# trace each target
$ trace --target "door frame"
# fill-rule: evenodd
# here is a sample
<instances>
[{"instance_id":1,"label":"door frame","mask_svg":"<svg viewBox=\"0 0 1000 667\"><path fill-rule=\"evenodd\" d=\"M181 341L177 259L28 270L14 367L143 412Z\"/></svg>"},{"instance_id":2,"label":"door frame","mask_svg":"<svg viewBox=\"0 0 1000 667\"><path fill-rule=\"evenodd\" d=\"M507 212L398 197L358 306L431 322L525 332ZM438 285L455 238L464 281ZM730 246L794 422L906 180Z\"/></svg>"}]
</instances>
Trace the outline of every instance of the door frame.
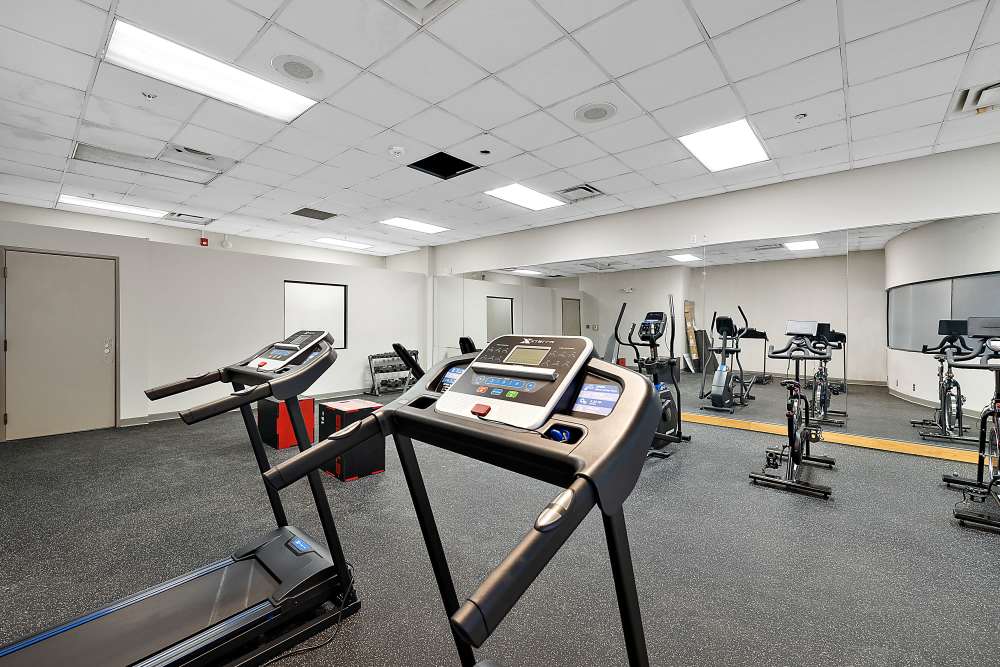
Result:
<instances>
[{"instance_id":1,"label":"door frame","mask_svg":"<svg viewBox=\"0 0 1000 667\"><path fill-rule=\"evenodd\" d=\"M0 245L0 308L0 340L6 341L7 321L6 295L7 279L7 252L15 252L64 256L92 259L111 260L114 266L114 361L114 427L118 429L121 425L120 353L121 339L120 295L120 281L119 258L116 256L30 248L16 246ZM0 414L6 414L6 350L0 356ZM6 424L0 418L0 443L6 443Z\"/></svg>"},{"instance_id":2,"label":"door frame","mask_svg":"<svg viewBox=\"0 0 1000 667\"><path fill-rule=\"evenodd\" d=\"M564 302L569 301L575 301L577 304L577 310L579 329L579 333L574 335L583 336L582 309L582 302L581 298L575 297L560 297L560 331L561 335L568 335L561 333L565 330L564 307Z\"/></svg>"}]
</instances>

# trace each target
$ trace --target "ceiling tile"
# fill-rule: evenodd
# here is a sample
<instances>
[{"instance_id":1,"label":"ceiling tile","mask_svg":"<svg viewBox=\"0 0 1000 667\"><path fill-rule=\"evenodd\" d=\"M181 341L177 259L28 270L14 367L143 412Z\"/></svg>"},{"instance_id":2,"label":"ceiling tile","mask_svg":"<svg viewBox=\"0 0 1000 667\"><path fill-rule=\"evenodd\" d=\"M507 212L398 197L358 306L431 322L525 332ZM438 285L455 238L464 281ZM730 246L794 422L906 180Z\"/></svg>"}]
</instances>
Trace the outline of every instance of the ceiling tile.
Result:
<instances>
[{"instance_id":1,"label":"ceiling tile","mask_svg":"<svg viewBox=\"0 0 1000 667\"><path fill-rule=\"evenodd\" d=\"M51 155L29 150L24 150L3 146L0 155L5 160L27 165L41 167L50 170L56 170L61 172L66 167L66 157L63 155Z\"/></svg>"},{"instance_id":2,"label":"ceiling tile","mask_svg":"<svg viewBox=\"0 0 1000 667\"><path fill-rule=\"evenodd\" d=\"M353 146L383 131L383 127L350 113L344 111L325 103L319 103L301 115L290 126L316 136L320 136L345 146Z\"/></svg>"},{"instance_id":3,"label":"ceiling tile","mask_svg":"<svg viewBox=\"0 0 1000 667\"><path fill-rule=\"evenodd\" d=\"M63 180L64 184L74 186L79 189L93 191L96 196L99 193L112 193L119 196L124 194L131 188L131 183L112 179L101 178L71 173L66 173Z\"/></svg>"},{"instance_id":4,"label":"ceiling tile","mask_svg":"<svg viewBox=\"0 0 1000 667\"><path fill-rule=\"evenodd\" d=\"M677 137L686 135L696 131L716 126L745 117L743 107L729 85L671 106L653 112L653 117L671 134Z\"/></svg>"},{"instance_id":5,"label":"ceiling tile","mask_svg":"<svg viewBox=\"0 0 1000 667\"><path fill-rule=\"evenodd\" d=\"M266 30L262 37L252 45L246 53L242 54L237 62L240 66L265 79L314 100L323 100L345 85L360 72L359 68L343 59L317 47L282 27L272 24ZM297 79L277 70L272 62L275 57L289 55L296 56L305 60L313 69L318 68L319 74L308 80Z\"/></svg>"},{"instance_id":6,"label":"ceiling tile","mask_svg":"<svg viewBox=\"0 0 1000 667\"><path fill-rule=\"evenodd\" d=\"M603 15L624 4L628 0L539 0L542 8L555 18L566 30L571 32L591 21Z\"/></svg>"},{"instance_id":7,"label":"ceiling tile","mask_svg":"<svg viewBox=\"0 0 1000 667\"><path fill-rule=\"evenodd\" d=\"M478 128L455 117L435 107L432 107L395 127L398 132L434 146L444 148L462 141L480 133Z\"/></svg>"},{"instance_id":8,"label":"ceiling tile","mask_svg":"<svg viewBox=\"0 0 1000 667\"><path fill-rule=\"evenodd\" d=\"M690 157L688 153L678 142L671 139L659 142L617 154L618 158L629 167L636 170L641 170Z\"/></svg>"},{"instance_id":9,"label":"ceiling tile","mask_svg":"<svg viewBox=\"0 0 1000 667\"><path fill-rule=\"evenodd\" d=\"M607 81L607 77L595 66L581 49L569 39L563 39L497 76L517 91L541 106L547 106Z\"/></svg>"},{"instance_id":10,"label":"ceiling tile","mask_svg":"<svg viewBox=\"0 0 1000 667\"><path fill-rule=\"evenodd\" d=\"M960 80L960 84L963 88L978 84L995 83L1000 77L1000 69L997 64L1000 53L1000 44L975 50L970 55Z\"/></svg>"},{"instance_id":11,"label":"ceiling tile","mask_svg":"<svg viewBox=\"0 0 1000 667\"><path fill-rule=\"evenodd\" d=\"M292 176L288 174L244 162L238 164L229 170L226 175L232 177L257 183L269 185L273 187L277 187L291 180Z\"/></svg>"},{"instance_id":12,"label":"ceiling tile","mask_svg":"<svg viewBox=\"0 0 1000 667\"><path fill-rule=\"evenodd\" d=\"M251 142L193 125L188 125L174 137L174 142L187 147L230 158L237 160L241 160L258 147Z\"/></svg>"},{"instance_id":13,"label":"ceiling tile","mask_svg":"<svg viewBox=\"0 0 1000 667\"><path fill-rule=\"evenodd\" d=\"M263 18L243 8L224 0L173 0L166 2L159 0L119 0L116 11L118 16L144 29L218 59L234 61L252 40L265 23Z\"/></svg>"},{"instance_id":14,"label":"ceiling tile","mask_svg":"<svg viewBox=\"0 0 1000 667\"><path fill-rule=\"evenodd\" d=\"M761 137L768 138L825 124L845 118L845 104L843 90L838 90L831 93L751 116L750 120L757 129ZM805 118L795 118L800 114L806 114Z\"/></svg>"},{"instance_id":15,"label":"ceiling tile","mask_svg":"<svg viewBox=\"0 0 1000 667\"><path fill-rule=\"evenodd\" d=\"M714 44L721 60L732 78L739 80L788 64L838 45L839 41L836 0L802 0L714 39Z\"/></svg>"},{"instance_id":16,"label":"ceiling tile","mask_svg":"<svg viewBox=\"0 0 1000 667\"><path fill-rule=\"evenodd\" d=\"M864 159L855 159L854 164L854 168L860 168L920 157L930 154L933 149L929 146L924 146L919 148L900 151Z\"/></svg>"},{"instance_id":17,"label":"ceiling tile","mask_svg":"<svg viewBox=\"0 0 1000 667\"><path fill-rule=\"evenodd\" d=\"M776 163L772 160L762 162L743 166L725 170L714 173L715 180L723 185L729 186L744 183L753 183L767 179L774 178L780 178L781 174Z\"/></svg>"},{"instance_id":18,"label":"ceiling tile","mask_svg":"<svg viewBox=\"0 0 1000 667\"><path fill-rule=\"evenodd\" d=\"M337 107L387 127L392 126L414 115L427 107L427 103L372 74L365 72L330 98L329 102Z\"/></svg>"},{"instance_id":19,"label":"ceiling tile","mask_svg":"<svg viewBox=\"0 0 1000 667\"><path fill-rule=\"evenodd\" d=\"M547 112L578 132L585 133L600 129L610 124L622 122L641 115L644 111L623 92L616 83L609 83L588 91L550 107ZM610 104L615 107L615 114L610 118L597 122L576 119L576 112L583 106L588 104Z\"/></svg>"},{"instance_id":20,"label":"ceiling tile","mask_svg":"<svg viewBox=\"0 0 1000 667\"><path fill-rule=\"evenodd\" d=\"M942 122L948 110L951 98L951 93L853 117L851 121L851 132L853 140L858 140L890 133L904 129Z\"/></svg>"},{"instance_id":21,"label":"ceiling tile","mask_svg":"<svg viewBox=\"0 0 1000 667\"><path fill-rule=\"evenodd\" d=\"M34 165L16 162L0 158L0 173L12 175L49 182L58 183L62 180L64 164L57 169L51 169ZM6 150L3 155L6 156Z\"/></svg>"},{"instance_id":22,"label":"ceiling tile","mask_svg":"<svg viewBox=\"0 0 1000 667\"><path fill-rule=\"evenodd\" d=\"M553 166L530 154L526 153L514 158L492 165L491 169L516 181L529 178L553 171Z\"/></svg>"},{"instance_id":23,"label":"ceiling tile","mask_svg":"<svg viewBox=\"0 0 1000 667\"><path fill-rule=\"evenodd\" d=\"M653 110L673 104L725 85L726 81L714 57L706 46L702 44L661 62L623 77L620 81L626 91L648 110ZM671 85L664 85L664 81L670 81Z\"/></svg>"},{"instance_id":24,"label":"ceiling tile","mask_svg":"<svg viewBox=\"0 0 1000 667\"><path fill-rule=\"evenodd\" d=\"M706 174L677 181L670 184L666 188L678 198L691 198L719 193L723 191L716 180L710 174Z\"/></svg>"},{"instance_id":25,"label":"ceiling tile","mask_svg":"<svg viewBox=\"0 0 1000 667\"><path fill-rule=\"evenodd\" d=\"M811 98L843 87L843 75L839 47L735 84L737 90L751 113L777 108L799 100Z\"/></svg>"},{"instance_id":26,"label":"ceiling tile","mask_svg":"<svg viewBox=\"0 0 1000 667\"><path fill-rule=\"evenodd\" d=\"M649 180L638 174L634 172L592 182L590 183L606 194L616 194L625 193L643 188L647 188L652 185Z\"/></svg>"},{"instance_id":27,"label":"ceiling tile","mask_svg":"<svg viewBox=\"0 0 1000 667\"><path fill-rule=\"evenodd\" d=\"M846 161L841 163L819 167L791 173L786 173L785 180L795 180L817 176L849 170L852 166ZM846 147L844 149L846 153Z\"/></svg>"},{"instance_id":28,"label":"ceiling tile","mask_svg":"<svg viewBox=\"0 0 1000 667\"><path fill-rule=\"evenodd\" d=\"M735 2L728 0L691 0L693 8L700 18L709 34L714 37L726 31L769 13L791 3L796 0L742 0Z\"/></svg>"},{"instance_id":29,"label":"ceiling tile","mask_svg":"<svg viewBox=\"0 0 1000 667\"><path fill-rule=\"evenodd\" d=\"M855 84L957 54L969 49L983 13L986 0L980 0L847 44L847 67L849 83Z\"/></svg>"},{"instance_id":30,"label":"ceiling tile","mask_svg":"<svg viewBox=\"0 0 1000 667\"><path fill-rule=\"evenodd\" d=\"M333 180L328 180L317 178L312 178L313 175L311 171L310 174L294 178L282 185L283 189L317 198L325 197L333 191L346 186L347 184Z\"/></svg>"},{"instance_id":31,"label":"ceiling tile","mask_svg":"<svg viewBox=\"0 0 1000 667\"><path fill-rule=\"evenodd\" d=\"M193 124L256 143L263 143L267 141L279 131L285 127L284 123L216 100L208 99L189 120Z\"/></svg>"},{"instance_id":32,"label":"ceiling tile","mask_svg":"<svg viewBox=\"0 0 1000 667\"><path fill-rule=\"evenodd\" d=\"M492 133L515 145L527 150L531 150L554 143L573 136L574 132L544 111L538 111L513 122L494 129Z\"/></svg>"},{"instance_id":33,"label":"ceiling tile","mask_svg":"<svg viewBox=\"0 0 1000 667\"><path fill-rule=\"evenodd\" d=\"M416 26L382 3L368 0L338 0L334 3L327 0L295 0L278 16L278 23L322 47L362 67L366 67L399 45L416 30Z\"/></svg>"},{"instance_id":34,"label":"ceiling tile","mask_svg":"<svg viewBox=\"0 0 1000 667\"><path fill-rule=\"evenodd\" d=\"M845 120L835 122L765 140L769 155L773 158L809 152L832 146L847 143L847 128Z\"/></svg>"},{"instance_id":35,"label":"ceiling tile","mask_svg":"<svg viewBox=\"0 0 1000 667\"><path fill-rule=\"evenodd\" d=\"M464 0L453 6L430 26L429 30L464 55L491 72L495 72L510 65L561 36L559 29L528 0L505 0L501 3L490 0Z\"/></svg>"},{"instance_id":36,"label":"ceiling tile","mask_svg":"<svg viewBox=\"0 0 1000 667\"><path fill-rule=\"evenodd\" d=\"M896 133L853 142L852 149L856 161L876 156L933 145L939 128L938 124L901 131Z\"/></svg>"},{"instance_id":37,"label":"ceiling tile","mask_svg":"<svg viewBox=\"0 0 1000 667\"><path fill-rule=\"evenodd\" d=\"M843 144L811 152L798 154L778 159L778 165L784 173L791 173L814 170L818 168L848 162L850 158L847 144Z\"/></svg>"},{"instance_id":38,"label":"ceiling tile","mask_svg":"<svg viewBox=\"0 0 1000 667\"><path fill-rule=\"evenodd\" d=\"M701 163L695 159L690 158L677 161L646 169L640 171L641 174L653 182L657 184L669 183L688 178L701 174L705 174L708 172Z\"/></svg>"},{"instance_id":39,"label":"ceiling tile","mask_svg":"<svg viewBox=\"0 0 1000 667\"><path fill-rule=\"evenodd\" d=\"M943 127L939 141L940 144L949 144L981 137L991 137L1000 131L1000 113L994 111L990 113L972 115L946 122Z\"/></svg>"},{"instance_id":40,"label":"ceiling tile","mask_svg":"<svg viewBox=\"0 0 1000 667\"><path fill-rule=\"evenodd\" d=\"M474 85L470 88L441 103L440 106L455 115L484 129L490 129L524 116L537 109L535 105L513 91L508 86L494 78L490 77Z\"/></svg>"},{"instance_id":41,"label":"ceiling tile","mask_svg":"<svg viewBox=\"0 0 1000 667\"><path fill-rule=\"evenodd\" d=\"M586 182L608 178L629 172L628 168L616 158L611 155L567 168L566 171Z\"/></svg>"},{"instance_id":42,"label":"ceiling tile","mask_svg":"<svg viewBox=\"0 0 1000 667\"><path fill-rule=\"evenodd\" d=\"M88 100L84 118L93 123L115 129L123 130L135 134L163 140L169 140L180 130L182 123L178 121L154 114L146 110L132 107L92 95Z\"/></svg>"},{"instance_id":43,"label":"ceiling tile","mask_svg":"<svg viewBox=\"0 0 1000 667\"><path fill-rule=\"evenodd\" d=\"M566 188L574 186L579 184L579 179L566 171L558 170L522 181L522 184L537 191L548 193L553 193Z\"/></svg>"},{"instance_id":44,"label":"ceiling tile","mask_svg":"<svg viewBox=\"0 0 1000 667\"><path fill-rule=\"evenodd\" d=\"M953 91L957 83L966 59L965 53L862 84L849 86L849 102L852 115L857 115Z\"/></svg>"},{"instance_id":45,"label":"ceiling tile","mask_svg":"<svg viewBox=\"0 0 1000 667\"><path fill-rule=\"evenodd\" d=\"M137 186L169 191L175 193L182 193L185 198L203 190L204 186L200 184L148 173L141 173L136 181Z\"/></svg>"},{"instance_id":46,"label":"ceiling tile","mask_svg":"<svg viewBox=\"0 0 1000 667\"><path fill-rule=\"evenodd\" d=\"M557 167L565 167L589 161L606 156L606 152L597 147L587 139L578 136L534 151L536 156Z\"/></svg>"},{"instance_id":47,"label":"ceiling tile","mask_svg":"<svg viewBox=\"0 0 1000 667\"><path fill-rule=\"evenodd\" d=\"M282 187L290 190L304 192L311 192L314 188L306 189L294 187L295 183L305 181L323 184L319 194L326 196L340 189L349 187L368 179L377 174L363 174L356 170L341 166L333 166L326 163L318 166L298 179L291 181ZM376 173L383 173L388 170L384 170Z\"/></svg>"},{"instance_id":48,"label":"ceiling tile","mask_svg":"<svg viewBox=\"0 0 1000 667\"><path fill-rule=\"evenodd\" d=\"M989 45L1000 42L1000 12L996 3L992 3L994 4L987 10L987 14L981 26L977 35L976 42L977 47Z\"/></svg>"},{"instance_id":49,"label":"ceiling tile","mask_svg":"<svg viewBox=\"0 0 1000 667\"><path fill-rule=\"evenodd\" d=\"M401 167L354 186L350 189L383 199L388 199L434 183L439 179L406 167Z\"/></svg>"},{"instance_id":50,"label":"ceiling tile","mask_svg":"<svg viewBox=\"0 0 1000 667\"><path fill-rule=\"evenodd\" d=\"M234 0L234 1L264 17L268 18L282 5L284 0Z\"/></svg>"},{"instance_id":51,"label":"ceiling tile","mask_svg":"<svg viewBox=\"0 0 1000 667\"><path fill-rule=\"evenodd\" d=\"M270 147L318 162L323 162L346 150L347 146L331 138L317 135L289 126L277 134L269 143Z\"/></svg>"},{"instance_id":52,"label":"ceiling tile","mask_svg":"<svg viewBox=\"0 0 1000 667\"><path fill-rule=\"evenodd\" d=\"M429 35L422 33L409 40L401 47L377 63L372 69L375 73L394 84L431 102L438 102L468 87L485 76L483 71Z\"/></svg>"},{"instance_id":53,"label":"ceiling tile","mask_svg":"<svg viewBox=\"0 0 1000 667\"><path fill-rule=\"evenodd\" d=\"M1000 142L1000 131L995 134L979 135L965 139L959 139L954 141L940 142L934 146L934 152L938 153L965 149ZM944 124L946 129L948 124Z\"/></svg>"},{"instance_id":54,"label":"ceiling tile","mask_svg":"<svg viewBox=\"0 0 1000 667\"><path fill-rule=\"evenodd\" d=\"M637 0L583 28L574 35L583 47L612 75L619 76L635 70L679 52L702 41L702 36L689 12L681 0Z\"/></svg>"},{"instance_id":55,"label":"ceiling tile","mask_svg":"<svg viewBox=\"0 0 1000 667\"><path fill-rule=\"evenodd\" d=\"M60 113L70 116L78 116L81 112L83 107L84 95L82 91L45 81L9 70L0 68L0 97L22 104L46 110L58 109Z\"/></svg>"},{"instance_id":56,"label":"ceiling tile","mask_svg":"<svg viewBox=\"0 0 1000 667\"><path fill-rule=\"evenodd\" d=\"M0 173L0 193L7 195L17 195L37 199L54 200L59 192L59 184Z\"/></svg>"},{"instance_id":57,"label":"ceiling tile","mask_svg":"<svg viewBox=\"0 0 1000 667\"><path fill-rule=\"evenodd\" d=\"M3 14L0 18L4 25L20 32L90 55L96 55L103 43L107 13L77 0L6 0Z\"/></svg>"},{"instance_id":58,"label":"ceiling tile","mask_svg":"<svg viewBox=\"0 0 1000 667\"><path fill-rule=\"evenodd\" d=\"M875 3L868 0L842 0L843 19L845 40L850 41L873 34L960 4L966 0L881 0Z\"/></svg>"},{"instance_id":59,"label":"ceiling tile","mask_svg":"<svg viewBox=\"0 0 1000 667\"><path fill-rule=\"evenodd\" d=\"M165 141L144 137L120 130L115 130L83 121L80 127L78 138L79 142L146 157L154 157L160 153L165 146Z\"/></svg>"},{"instance_id":60,"label":"ceiling tile","mask_svg":"<svg viewBox=\"0 0 1000 667\"><path fill-rule=\"evenodd\" d=\"M74 118L5 100L0 99L0 121L11 126L42 132L67 139L73 139L76 130L77 120Z\"/></svg>"},{"instance_id":61,"label":"ceiling tile","mask_svg":"<svg viewBox=\"0 0 1000 667\"><path fill-rule=\"evenodd\" d=\"M275 186L270 186L265 184L238 179L228 175L222 175L212 181L207 190L211 192L237 194L249 197L255 197L270 191Z\"/></svg>"},{"instance_id":62,"label":"ceiling tile","mask_svg":"<svg viewBox=\"0 0 1000 667\"><path fill-rule=\"evenodd\" d=\"M200 95L160 81L102 62L98 70L92 92L96 96L122 103L129 106L144 109L155 114L178 120L186 121L196 109L206 98Z\"/></svg>"},{"instance_id":63,"label":"ceiling tile","mask_svg":"<svg viewBox=\"0 0 1000 667\"><path fill-rule=\"evenodd\" d=\"M612 153L620 152L661 141L667 138L666 134L647 114L631 120L589 133L586 137L605 150Z\"/></svg>"},{"instance_id":64,"label":"ceiling tile","mask_svg":"<svg viewBox=\"0 0 1000 667\"><path fill-rule=\"evenodd\" d=\"M497 137L486 134L480 134L466 141L448 148L449 154L479 166L485 166L509 159L523 152L520 148L515 147ZM489 154L483 154L484 149Z\"/></svg>"},{"instance_id":65,"label":"ceiling tile","mask_svg":"<svg viewBox=\"0 0 1000 667\"><path fill-rule=\"evenodd\" d=\"M376 155L357 149L351 149L336 156L326 163L330 166L345 170L361 178L372 177L389 171L398 167L399 165L386 157Z\"/></svg>"},{"instance_id":66,"label":"ceiling tile","mask_svg":"<svg viewBox=\"0 0 1000 667\"><path fill-rule=\"evenodd\" d=\"M260 146L243 160L248 163L292 175L300 175L315 167L317 163L306 158L264 146Z\"/></svg>"},{"instance_id":67,"label":"ceiling tile","mask_svg":"<svg viewBox=\"0 0 1000 667\"><path fill-rule=\"evenodd\" d=\"M638 189L616 195L625 203L638 207L645 207L663 204L673 201L674 197L665 189L658 186Z\"/></svg>"},{"instance_id":68,"label":"ceiling tile","mask_svg":"<svg viewBox=\"0 0 1000 667\"><path fill-rule=\"evenodd\" d=\"M92 57L24 35L0 26L0 68L4 68L80 90L87 90L94 61Z\"/></svg>"},{"instance_id":69,"label":"ceiling tile","mask_svg":"<svg viewBox=\"0 0 1000 667\"><path fill-rule=\"evenodd\" d=\"M400 134L393 130L387 130L358 145L357 148L376 156L386 158L398 165L405 165L421 159L439 151L439 149L412 138ZM403 148L403 155L398 158L393 157L390 153L391 148Z\"/></svg>"}]
</instances>

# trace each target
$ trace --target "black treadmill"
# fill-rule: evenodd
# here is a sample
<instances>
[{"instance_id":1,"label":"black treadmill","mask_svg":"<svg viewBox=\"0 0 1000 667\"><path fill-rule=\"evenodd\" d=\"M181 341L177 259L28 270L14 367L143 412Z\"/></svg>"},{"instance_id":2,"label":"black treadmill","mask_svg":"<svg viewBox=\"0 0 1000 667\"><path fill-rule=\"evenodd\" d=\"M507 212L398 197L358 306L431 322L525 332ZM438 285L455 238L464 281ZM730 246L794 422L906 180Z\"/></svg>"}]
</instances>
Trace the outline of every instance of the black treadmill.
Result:
<instances>
[{"instance_id":1,"label":"black treadmill","mask_svg":"<svg viewBox=\"0 0 1000 667\"><path fill-rule=\"evenodd\" d=\"M567 336L500 336L480 352L446 360L424 374L412 359L403 359L415 372L417 383L390 405L264 473L265 480L275 491L286 487L371 437L393 436L462 666L478 664L472 649L482 645L596 504L602 514L629 664L636 667L649 665L622 505L636 485L661 412L652 385L640 374L593 357L592 344L586 338ZM544 507L523 539L485 579L464 604L459 602L411 439L557 485L561 491ZM403 346L395 345L398 354L409 356Z\"/></svg>"},{"instance_id":2,"label":"black treadmill","mask_svg":"<svg viewBox=\"0 0 1000 667\"><path fill-rule=\"evenodd\" d=\"M309 479L325 533L326 545L288 523L279 495L271 488L266 489L278 527L236 551L232 556L0 649L0 667L71 665L78 667L152 667L210 665L245 666L258 665L358 610L359 604L318 472L311 472ZM297 400L336 360L332 336L321 331L300 331L236 364L146 391L147 398L155 400L219 382L232 383L233 394L180 413L184 422L190 425L239 407L261 474L270 468L251 406L253 402L270 397L286 401L300 451L305 452L311 446Z\"/></svg>"}]
</instances>

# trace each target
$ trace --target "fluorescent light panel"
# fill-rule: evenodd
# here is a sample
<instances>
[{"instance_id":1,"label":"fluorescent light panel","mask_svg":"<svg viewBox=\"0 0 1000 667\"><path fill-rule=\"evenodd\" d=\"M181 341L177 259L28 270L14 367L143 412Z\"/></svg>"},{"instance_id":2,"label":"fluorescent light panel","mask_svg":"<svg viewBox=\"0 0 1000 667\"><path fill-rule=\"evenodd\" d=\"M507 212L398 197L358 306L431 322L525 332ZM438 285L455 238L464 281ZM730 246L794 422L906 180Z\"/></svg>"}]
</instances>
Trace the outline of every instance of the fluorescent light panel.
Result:
<instances>
[{"instance_id":1,"label":"fluorescent light panel","mask_svg":"<svg viewBox=\"0 0 1000 667\"><path fill-rule=\"evenodd\" d=\"M789 251L796 251L817 250L819 247L817 241L813 240L801 241L787 242L783 244Z\"/></svg>"},{"instance_id":2,"label":"fluorescent light panel","mask_svg":"<svg viewBox=\"0 0 1000 667\"><path fill-rule=\"evenodd\" d=\"M534 270L526 269L514 269L512 273L529 276L539 276L544 275L542 272Z\"/></svg>"},{"instance_id":3,"label":"fluorescent light panel","mask_svg":"<svg viewBox=\"0 0 1000 667\"><path fill-rule=\"evenodd\" d=\"M565 202L536 191L519 184L513 184L485 192L485 194L534 211L542 210L559 206L565 205Z\"/></svg>"},{"instance_id":4,"label":"fluorescent light panel","mask_svg":"<svg viewBox=\"0 0 1000 667\"><path fill-rule=\"evenodd\" d=\"M150 217L161 218L168 215L168 211L153 209L91 199L67 195L60 195L58 203L60 204L93 208L109 211L134 215Z\"/></svg>"},{"instance_id":5,"label":"fluorescent light panel","mask_svg":"<svg viewBox=\"0 0 1000 667\"><path fill-rule=\"evenodd\" d=\"M131 25L120 20L116 20L105 57L107 61L133 71L287 122L292 120L314 105L315 101L236 68Z\"/></svg>"},{"instance_id":6,"label":"fluorescent light panel","mask_svg":"<svg viewBox=\"0 0 1000 667\"><path fill-rule=\"evenodd\" d=\"M693 133L679 138L685 147L708 169L713 172L719 171L768 160L768 155L745 118L737 121Z\"/></svg>"},{"instance_id":7,"label":"fluorescent light panel","mask_svg":"<svg viewBox=\"0 0 1000 667\"><path fill-rule=\"evenodd\" d=\"M680 262L689 262L698 261L702 259L692 254L679 254L677 255L670 255L669 257L674 260Z\"/></svg>"},{"instance_id":8,"label":"fluorescent light panel","mask_svg":"<svg viewBox=\"0 0 1000 667\"><path fill-rule=\"evenodd\" d=\"M372 248L373 246L369 244L362 243L326 237L316 238L314 242L346 248L360 250Z\"/></svg>"},{"instance_id":9,"label":"fluorescent light panel","mask_svg":"<svg viewBox=\"0 0 1000 667\"><path fill-rule=\"evenodd\" d=\"M450 230L448 228L399 217L380 221L380 223L390 226L430 234L434 234Z\"/></svg>"}]
</instances>

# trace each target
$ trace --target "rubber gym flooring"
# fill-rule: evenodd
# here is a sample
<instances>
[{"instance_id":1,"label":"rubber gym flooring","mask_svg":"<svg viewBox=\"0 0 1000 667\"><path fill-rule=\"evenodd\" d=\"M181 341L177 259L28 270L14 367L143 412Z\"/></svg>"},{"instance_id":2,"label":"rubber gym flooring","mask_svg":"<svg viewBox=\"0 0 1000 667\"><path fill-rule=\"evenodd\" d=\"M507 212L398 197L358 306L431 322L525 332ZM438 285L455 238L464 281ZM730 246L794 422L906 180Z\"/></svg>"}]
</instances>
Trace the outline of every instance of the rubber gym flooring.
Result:
<instances>
[{"instance_id":1,"label":"rubber gym flooring","mask_svg":"<svg viewBox=\"0 0 1000 667\"><path fill-rule=\"evenodd\" d=\"M995 579L1000 536L957 526L950 511L961 495L940 485L941 472L971 471L968 465L834 445L816 448L837 458L836 471L816 471L816 480L833 485L834 497L827 501L749 485L746 472L761 465L765 446L779 440L770 435L690 424L694 440L669 459L649 462L626 510L649 649L653 665L880 665L995 664L999 635ZM233 413L192 428L174 421L127 429L58 436L0 445L0 485L5 491L0 524L0 591L6 606L0 617L0 643L6 643L222 557L272 522L238 414ZM349 557L355 566L362 610L344 622L331 645L279 665L456 666L457 660L395 452L388 447L386 473L345 484L329 477L325 482ZM509 666L625 665L620 627L599 517L592 513L479 654ZM519 538L556 491L553 487L417 443L417 450L460 594L469 593ZM304 483L283 494L293 522L319 536L320 532Z\"/></svg>"}]
</instances>

